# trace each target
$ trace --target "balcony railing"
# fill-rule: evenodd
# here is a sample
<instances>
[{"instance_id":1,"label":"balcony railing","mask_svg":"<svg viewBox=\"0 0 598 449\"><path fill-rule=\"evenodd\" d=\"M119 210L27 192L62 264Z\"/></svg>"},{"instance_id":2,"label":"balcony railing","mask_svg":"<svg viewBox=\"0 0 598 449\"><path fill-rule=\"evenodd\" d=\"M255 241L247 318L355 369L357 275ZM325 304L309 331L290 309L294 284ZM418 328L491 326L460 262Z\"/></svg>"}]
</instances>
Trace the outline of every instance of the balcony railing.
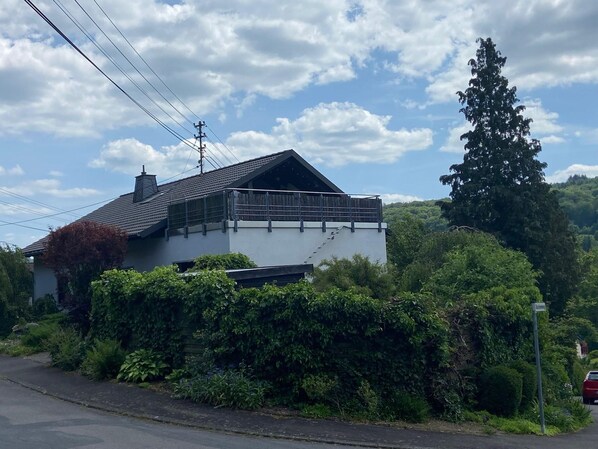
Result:
<instances>
[{"instance_id":1,"label":"balcony railing","mask_svg":"<svg viewBox=\"0 0 598 449\"><path fill-rule=\"evenodd\" d=\"M171 202L168 207L168 226L170 230L186 228L204 224L234 221L235 225L240 221L287 221L304 222L341 222L356 223L378 223L380 228L382 220L382 207L380 198L376 195L370 196L341 194L325 192L275 191L252 189L228 189L219 193L201 197L189 198Z\"/></svg>"}]
</instances>

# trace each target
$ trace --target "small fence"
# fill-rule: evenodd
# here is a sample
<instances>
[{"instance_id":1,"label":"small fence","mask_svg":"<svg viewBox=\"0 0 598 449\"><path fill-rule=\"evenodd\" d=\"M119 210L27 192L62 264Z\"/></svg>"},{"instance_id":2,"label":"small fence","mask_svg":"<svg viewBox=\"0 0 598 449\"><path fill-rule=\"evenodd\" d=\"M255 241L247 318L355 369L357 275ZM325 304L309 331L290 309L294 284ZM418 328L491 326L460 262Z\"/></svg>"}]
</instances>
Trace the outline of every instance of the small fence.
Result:
<instances>
[{"instance_id":1,"label":"small fence","mask_svg":"<svg viewBox=\"0 0 598 449\"><path fill-rule=\"evenodd\" d=\"M324 192L277 191L250 189L228 189L219 193L201 197L172 201L168 207L168 226L170 230L185 228L203 224L223 222L229 220L236 222L241 221L294 221L303 223L305 221L317 222L382 223L382 205L379 196L350 195Z\"/></svg>"}]
</instances>

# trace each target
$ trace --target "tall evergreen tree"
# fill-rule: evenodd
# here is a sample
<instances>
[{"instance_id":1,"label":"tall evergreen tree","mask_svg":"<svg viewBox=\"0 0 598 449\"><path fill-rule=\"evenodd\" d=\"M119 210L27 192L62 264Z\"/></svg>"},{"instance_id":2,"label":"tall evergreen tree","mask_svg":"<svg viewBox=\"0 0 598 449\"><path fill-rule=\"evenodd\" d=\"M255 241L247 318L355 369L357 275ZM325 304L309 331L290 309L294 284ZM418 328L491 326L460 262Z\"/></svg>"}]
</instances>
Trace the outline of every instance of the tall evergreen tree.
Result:
<instances>
[{"instance_id":1,"label":"tall evergreen tree","mask_svg":"<svg viewBox=\"0 0 598 449\"><path fill-rule=\"evenodd\" d=\"M507 246L525 252L535 268L541 272L540 287L546 301L550 303L552 312L558 314L562 312L566 301L573 294L578 277L578 268L575 240L567 219L545 180L543 170L547 165L536 158L542 147L539 141L529 137L531 119L523 117L524 105L519 105L515 87L509 87L508 80L500 73L506 61L490 39L478 39L480 45L475 58L469 61L472 77L465 92L457 92L462 107L460 111L472 125L472 130L462 135L466 152L462 163L450 166L450 174L441 176L440 182L451 187L451 202L441 202L442 214L452 225L473 227L494 234Z\"/></svg>"}]
</instances>

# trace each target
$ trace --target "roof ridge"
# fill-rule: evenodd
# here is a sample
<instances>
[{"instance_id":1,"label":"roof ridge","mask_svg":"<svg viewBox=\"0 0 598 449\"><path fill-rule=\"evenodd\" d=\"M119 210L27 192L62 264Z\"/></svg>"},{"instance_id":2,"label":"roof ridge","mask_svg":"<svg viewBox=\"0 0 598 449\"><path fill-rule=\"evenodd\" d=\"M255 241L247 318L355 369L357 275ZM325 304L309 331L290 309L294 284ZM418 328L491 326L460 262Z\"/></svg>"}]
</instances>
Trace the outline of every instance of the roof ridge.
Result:
<instances>
[{"instance_id":1,"label":"roof ridge","mask_svg":"<svg viewBox=\"0 0 598 449\"><path fill-rule=\"evenodd\" d=\"M202 174L198 174L172 181L162 184L158 184L158 188L163 187L196 177L214 173L225 169L229 169L241 165L257 161L261 159L277 157L285 153L294 152L294 149L286 149L288 150L283 150L276 153L273 153L239 162L212 170L206 172ZM124 194L120 195L120 197L133 194L135 192L129 192Z\"/></svg>"}]
</instances>

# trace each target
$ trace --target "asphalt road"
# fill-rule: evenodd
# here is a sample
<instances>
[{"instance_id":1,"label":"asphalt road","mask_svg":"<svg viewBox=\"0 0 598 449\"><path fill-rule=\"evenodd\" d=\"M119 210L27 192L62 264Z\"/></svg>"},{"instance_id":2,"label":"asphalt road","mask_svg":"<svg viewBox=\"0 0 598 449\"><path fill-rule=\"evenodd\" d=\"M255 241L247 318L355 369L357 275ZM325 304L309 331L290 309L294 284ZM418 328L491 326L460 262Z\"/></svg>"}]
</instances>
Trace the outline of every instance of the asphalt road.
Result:
<instances>
[{"instance_id":1,"label":"asphalt road","mask_svg":"<svg viewBox=\"0 0 598 449\"><path fill-rule=\"evenodd\" d=\"M19 386L5 380L0 380L0 449L70 449L75 448L98 449L248 449L256 448L265 449L319 449L335 447L329 444L318 444L234 435L204 431L171 425L150 422L101 412L59 400Z\"/></svg>"}]
</instances>

